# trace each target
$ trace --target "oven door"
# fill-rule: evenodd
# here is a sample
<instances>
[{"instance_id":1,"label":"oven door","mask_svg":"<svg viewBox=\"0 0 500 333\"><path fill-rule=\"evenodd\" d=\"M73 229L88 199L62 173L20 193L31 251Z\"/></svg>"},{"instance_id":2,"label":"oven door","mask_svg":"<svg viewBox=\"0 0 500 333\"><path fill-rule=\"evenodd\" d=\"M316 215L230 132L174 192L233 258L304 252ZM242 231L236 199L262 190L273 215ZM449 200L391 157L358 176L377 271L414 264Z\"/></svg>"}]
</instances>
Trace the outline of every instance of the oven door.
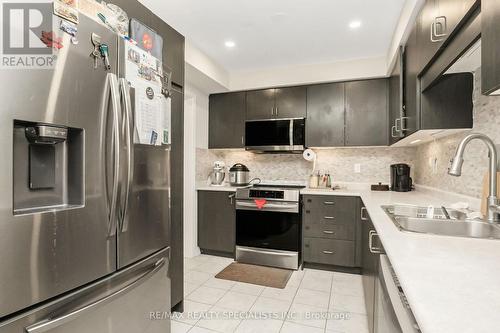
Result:
<instances>
[{"instance_id":1,"label":"oven door","mask_svg":"<svg viewBox=\"0 0 500 333\"><path fill-rule=\"evenodd\" d=\"M304 150L305 138L305 119L277 119L279 120L247 121L245 124L245 146L247 150L260 151L300 151Z\"/></svg>"},{"instance_id":2,"label":"oven door","mask_svg":"<svg viewBox=\"0 0 500 333\"><path fill-rule=\"evenodd\" d=\"M272 202L267 204L260 210L253 200L236 200L236 244L239 246L298 252L300 248L300 207L298 202Z\"/></svg>"}]
</instances>

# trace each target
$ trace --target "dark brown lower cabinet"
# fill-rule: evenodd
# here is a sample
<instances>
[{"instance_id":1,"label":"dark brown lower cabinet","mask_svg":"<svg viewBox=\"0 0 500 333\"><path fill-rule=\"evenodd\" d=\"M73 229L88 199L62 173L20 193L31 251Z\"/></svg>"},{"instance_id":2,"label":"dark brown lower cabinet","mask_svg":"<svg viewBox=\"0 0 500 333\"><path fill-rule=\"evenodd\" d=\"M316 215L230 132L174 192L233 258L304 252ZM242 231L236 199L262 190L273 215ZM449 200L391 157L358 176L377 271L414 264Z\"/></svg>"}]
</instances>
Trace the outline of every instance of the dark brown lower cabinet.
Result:
<instances>
[{"instance_id":1,"label":"dark brown lower cabinet","mask_svg":"<svg viewBox=\"0 0 500 333\"><path fill-rule=\"evenodd\" d=\"M235 246L235 234L236 230L235 226L236 214L234 202L235 192L217 191L198 191L198 245L203 253L234 254Z\"/></svg>"},{"instance_id":2,"label":"dark brown lower cabinet","mask_svg":"<svg viewBox=\"0 0 500 333\"><path fill-rule=\"evenodd\" d=\"M302 228L303 236L303 261L307 263L330 265L348 267L352 268L359 267L360 259L358 248L359 244L357 234L359 233L358 212L358 201L357 197L321 195L303 195L303 202L304 206L303 213L303 224Z\"/></svg>"}]
</instances>

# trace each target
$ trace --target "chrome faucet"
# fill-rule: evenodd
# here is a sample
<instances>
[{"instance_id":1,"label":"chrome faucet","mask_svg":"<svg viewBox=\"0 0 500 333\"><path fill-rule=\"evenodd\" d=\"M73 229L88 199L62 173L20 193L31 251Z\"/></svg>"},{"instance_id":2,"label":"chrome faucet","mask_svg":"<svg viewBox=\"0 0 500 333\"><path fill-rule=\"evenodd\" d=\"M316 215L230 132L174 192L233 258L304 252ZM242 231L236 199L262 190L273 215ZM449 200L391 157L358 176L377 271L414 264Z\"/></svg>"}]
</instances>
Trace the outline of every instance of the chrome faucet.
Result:
<instances>
[{"instance_id":1,"label":"chrome faucet","mask_svg":"<svg viewBox=\"0 0 500 333\"><path fill-rule=\"evenodd\" d=\"M469 142L475 139L481 140L483 142L487 145L489 152L489 195L487 201L487 220L491 223L500 221L500 210L499 201L497 197L497 151L494 142L486 135L478 133L473 133L468 135L462 140L457 148L454 158L451 160L451 164L448 170L448 174L454 176L461 176L462 167L464 161L463 157L465 149Z\"/></svg>"}]
</instances>

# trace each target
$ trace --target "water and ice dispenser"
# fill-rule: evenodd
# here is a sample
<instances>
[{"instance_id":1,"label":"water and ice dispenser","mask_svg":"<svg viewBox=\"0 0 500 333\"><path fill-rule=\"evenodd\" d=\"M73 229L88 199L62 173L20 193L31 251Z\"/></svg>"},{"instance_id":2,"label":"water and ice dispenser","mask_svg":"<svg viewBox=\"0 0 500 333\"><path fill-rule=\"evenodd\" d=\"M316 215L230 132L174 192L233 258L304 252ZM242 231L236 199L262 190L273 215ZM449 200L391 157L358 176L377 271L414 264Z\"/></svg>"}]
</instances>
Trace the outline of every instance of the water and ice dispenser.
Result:
<instances>
[{"instance_id":1,"label":"water and ice dispenser","mask_svg":"<svg viewBox=\"0 0 500 333\"><path fill-rule=\"evenodd\" d=\"M35 123L15 120L14 125L14 144L13 148L14 160L13 171L14 175L13 186L14 215L76 208L84 205L84 131L80 129L50 124Z\"/></svg>"}]
</instances>

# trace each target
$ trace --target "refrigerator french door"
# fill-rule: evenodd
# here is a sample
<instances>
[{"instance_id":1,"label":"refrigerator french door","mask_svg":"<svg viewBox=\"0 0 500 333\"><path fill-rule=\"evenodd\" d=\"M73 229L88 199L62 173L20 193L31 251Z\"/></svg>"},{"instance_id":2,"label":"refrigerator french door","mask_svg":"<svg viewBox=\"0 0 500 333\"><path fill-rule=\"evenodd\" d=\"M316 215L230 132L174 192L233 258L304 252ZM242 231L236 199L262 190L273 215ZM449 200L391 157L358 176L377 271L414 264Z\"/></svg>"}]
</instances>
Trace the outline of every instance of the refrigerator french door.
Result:
<instances>
[{"instance_id":1,"label":"refrigerator french door","mask_svg":"<svg viewBox=\"0 0 500 333\"><path fill-rule=\"evenodd\" d=\"M169 264L170 248L162 251L110 276L105 279L91 284L66 295L54 301L34 309L8 320L0 325L0 332L13 333L90 333L170 333L169 321L170 299L164 296L170 294Z\"/></svg>"},{"instance_id":2,"label":"refrigerator french door","mask_svg":"<svg viewBox=\"0 0 500 333\"><path fill-rule=\"evenodd\" d=\"M14 316L27 316L32 325L39 318L25 313L50 301L51 314L64 313L64 303L68 293L77 299L83 288L99 281L109 286L111 277L117 276L147 257L158 253L169 246L170 202L170 174L169 145L157 146L137 145L130 139L134 124L133 92L119 69L120 58L125 57L119 51L120 38L111 31L81 14L78 26L78 43L72 44L70 36L58 30L53 33L61 39L62 48L56 52L54 69L18 70L0 70L0 124L1 154L4 160L0 167L0 218L0 333L25 332L6 328L5 323ZM95 48L91 38L93 34L108 46L111 69L106 71L100 58L97 69L91 55ZM88 321L99 318L110 323L108 328L96 327L93 332L119 332L105 314L100 317L88 316ZM164 288L157 291L156 300L163 299L169 306L170 292ZM121 304L120 297L126 293L117 293L109 304ZM169 321L159 321L166 332ZM78 312L82 319L93 311ZM140 329L123 332L148 332ZM74 301L83 305L83 299ZM133 303L139 304L142 300L136 299ZM38 329L32 332L50 331ZM72 329L64 331L84 332ZM142 317L149 325L149 319Z\"/></svg>"},{"instance_id":3,"label":"refrigerator french door","mask_svg":"<svg viewBox=\"0 0 500 333\"><path fill-rule=\"evenodd\" d=\"M135 96L144 93L131 86L127 78L138 73L127 73L126 58L128 56L126 46L128 42L120 39L118 50L119 54L118 61L120 87L123 113L126 120L123 130L125 142L122 146L126 156L125 169L128 170L123 191L119 216L118 245L118 268L124 267L170 244L170 192L171 188L170 177L170 145L149 145L134 143L134 131L136 127L135 114L139 111L135 109Z\"/></svg>"},{"instance_id":4,"label":"refrigerator french door","mask_svg":"<svg viewBox=\"0 0 500 333\"><path fill-rule=\"evenodd\" d=\"M0 318L11 313L45 300L114 272L116 268L116 224L111 209L111 192L107 184L116 183L116 179L105 167L113 163L109 147L113 138L109 135L110 118L117 112L119 98L110 87L119 83L115 71L94 70L93 59L89 56L94 47L89 39L92 33L98 34L109 47L110 62L117 62L117 37L111 31L83 17L79 29L79 45L71 45L69 35L61 35L64 47L57 52L57 60L54 69L0 69L0 126L1 154L3 161L0 165L0 195L0 267ZM26 129L40 124L69 128L66 142L54 144L54 156L46 158L55 160L53 175L56 181L51 188L30 188L30 177L44 174L44 169L30 171L31 151L36 145L30 144L25 135Z\"/></svg>"}]
</instances>

